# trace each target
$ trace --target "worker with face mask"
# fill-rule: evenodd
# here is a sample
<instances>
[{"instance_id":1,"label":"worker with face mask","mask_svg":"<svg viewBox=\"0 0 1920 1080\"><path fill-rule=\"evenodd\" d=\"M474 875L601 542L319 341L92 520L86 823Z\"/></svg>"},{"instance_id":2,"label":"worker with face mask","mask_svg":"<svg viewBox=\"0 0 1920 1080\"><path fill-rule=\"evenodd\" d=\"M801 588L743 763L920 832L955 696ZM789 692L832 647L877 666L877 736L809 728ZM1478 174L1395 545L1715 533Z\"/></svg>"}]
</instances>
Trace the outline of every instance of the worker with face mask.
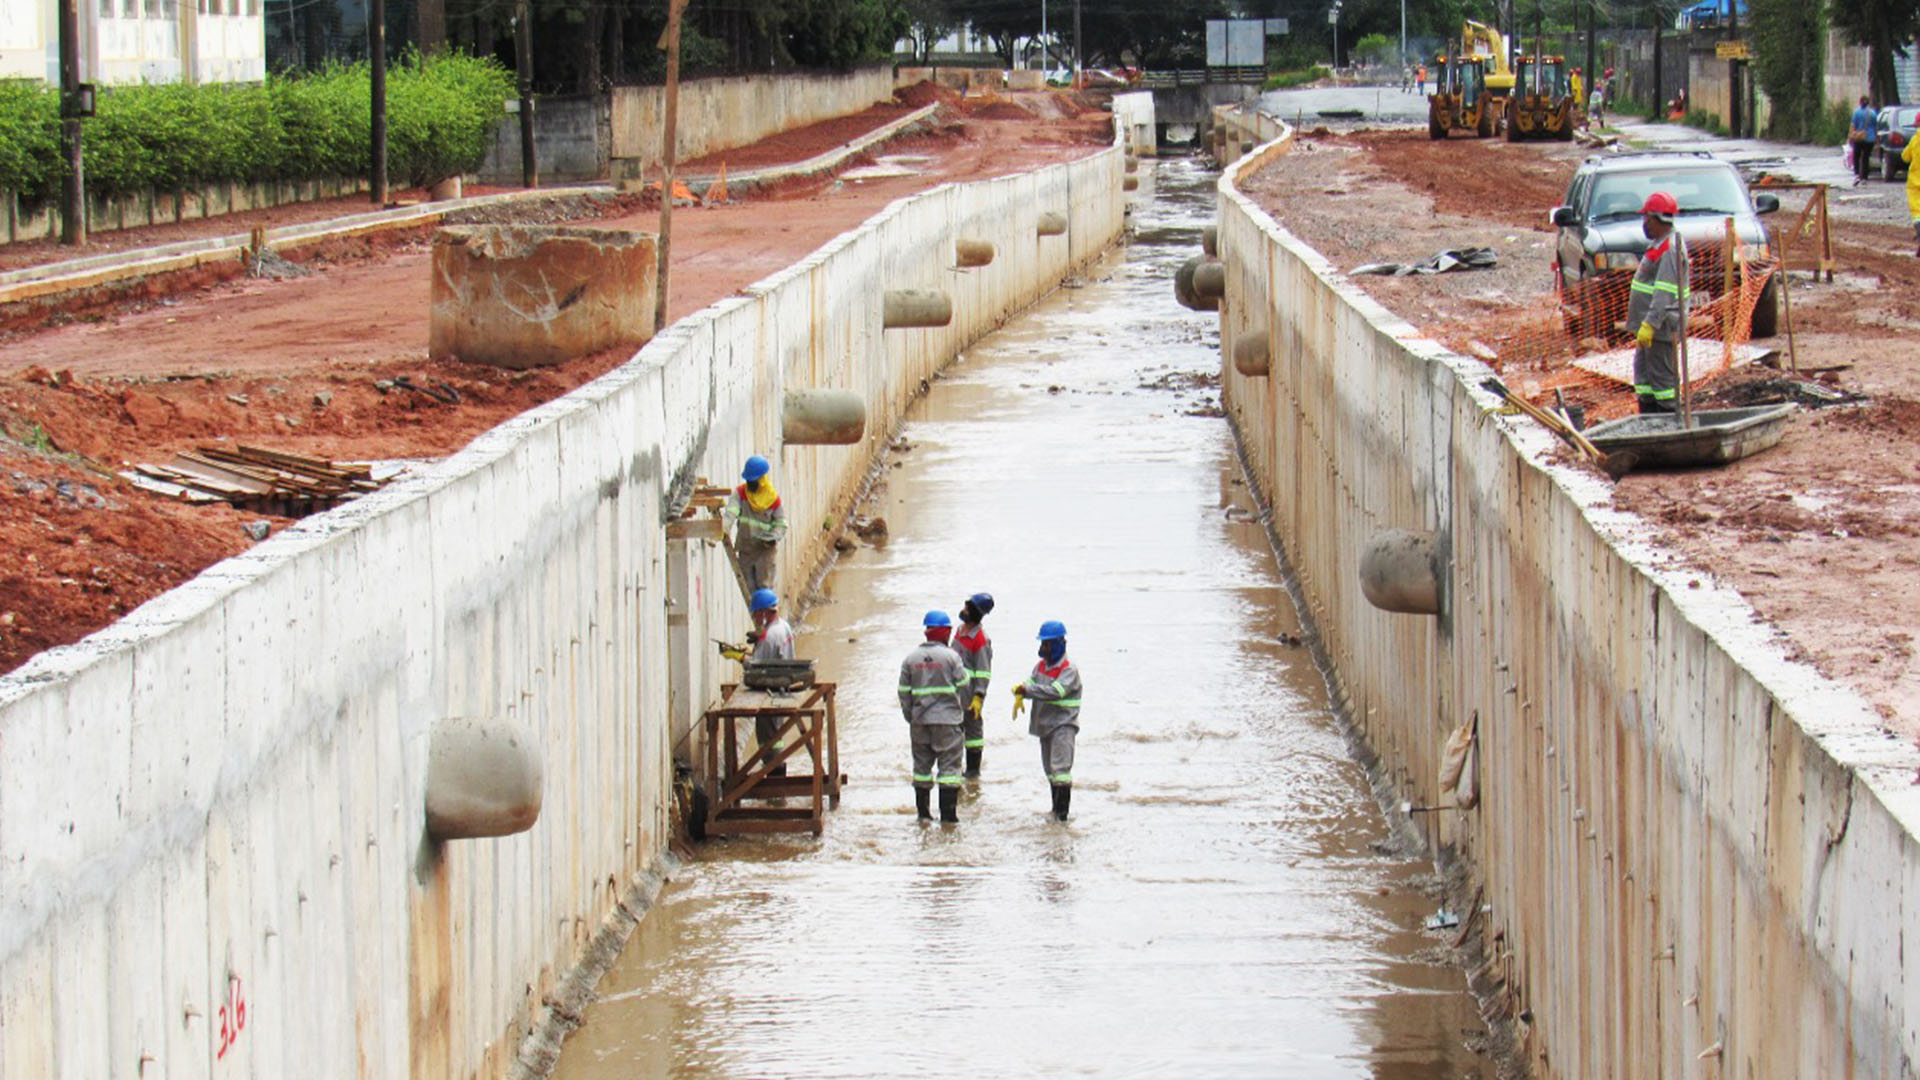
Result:
<instances>
[{"instance_id":1,"label":"worker with face mask","mask_svg":"<svg viewBox=\"0 0 1920 1080\"><path fill-rule=\"evenodd\" d=\"M1015 687L1016 716L1023 701L1033 702L1029 733L1039 737L1043 767L1052 791L1052 815L1061 822L1067 820L1071 797L1072 773L1082 690L1081 674L1066 656L1066 629L1061 621L1045 621L1039 631L1039 661L1025 682Z\"/></svg>"},{"instance_id":2,"label":"worker with face mask","mask_svg":"<svg viewBox=\"0 0 1920 1080\"><path fill-rule=\"evenodd\" d=\"M747 459L741 474L742 483L729 495L721 514L733 526L735 547L748 589L774 588L776 544L787 534L787 523L782 503L769 475L771 465L764 456L754 455Z\"/></svg>"},{"instance_id":3,"label":"worker with face mask","mask_svg":"<svg viewBox=\"0 0 1920 1080\"><path fill-rule=\"evenodd\" d=\"M923 620L925 639L902 662L898 690L900 706L911 731L914 788L918 820L930 820L929 800L937 782L939 793L940 820L944 825L958 822L957 807L962 775L963 725L970 679L960 655L948 644L952 631L952 619L945 611L927 611Z\"/></svg>"},{"instance_id":4,"label":"worker with face mask","mask_svg":"<svg viewBox=\"0 0 1920 1080\"><path fill-rule=\"evenodd\" d=\"M1689 267L1683 241L1675 231L1674 221L1678 213L1677 201L1669 192L1654 191L1643 204L1643 233L1652 243L1642 258L1631 283L1626 325L1635 336L1634 385L1640 413L1672 413L1677 410L1678 386L1676 347L1685 332L1684 322L1689 286Z\"/></svg>"},{"instance_id":5,"label":"worker with face mask","mask_svg":"<svg viewBox=\"0 0 1920 1080\"><path fill-rule=\"evenodd\" d=\"M992 645L981 624L985 616L994 609L994 601L990 593L980 592L970 596L961 608L961 626L952 644L968 670L970 688L968 693L964 726L965 778L979 777L984 745L984 729L982 715L985 695L990 681L992 662Z\"/></svg>"}]
</instances>

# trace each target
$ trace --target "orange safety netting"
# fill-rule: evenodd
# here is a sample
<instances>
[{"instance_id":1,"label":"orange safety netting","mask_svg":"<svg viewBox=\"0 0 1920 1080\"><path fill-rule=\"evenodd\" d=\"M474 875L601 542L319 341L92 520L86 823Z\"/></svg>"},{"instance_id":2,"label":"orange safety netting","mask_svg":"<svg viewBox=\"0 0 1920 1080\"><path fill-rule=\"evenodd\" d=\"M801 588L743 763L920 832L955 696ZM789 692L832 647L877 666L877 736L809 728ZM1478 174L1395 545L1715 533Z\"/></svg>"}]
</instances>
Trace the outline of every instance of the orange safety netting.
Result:
<instances>
[{"instance_id":1,"label":"orange safety netting","mask_svg":"<svg viewBox=\"0 0 1920 1080\"><path fill-rule=\"evenodd\" d=\"M1633 389L1634 342L1625 325L1633 269L1610 270L1510 310L1426 327L1427 334L1458 352L1477 357L1494 368L1513 391L1550 407L1558 400L1583 410L1589 423L1626 416L1638 409ZM1688 382L1693 395L1731 368L1754 360L1768 350L1753 346L1756 310L1760 312L1759 336L1771 336L1778 264L1769 253L1743 259L1737 246L1709 245L1696 242L1691 248L1691 286L1686 353Z\"/></svg>"}]
</instances>

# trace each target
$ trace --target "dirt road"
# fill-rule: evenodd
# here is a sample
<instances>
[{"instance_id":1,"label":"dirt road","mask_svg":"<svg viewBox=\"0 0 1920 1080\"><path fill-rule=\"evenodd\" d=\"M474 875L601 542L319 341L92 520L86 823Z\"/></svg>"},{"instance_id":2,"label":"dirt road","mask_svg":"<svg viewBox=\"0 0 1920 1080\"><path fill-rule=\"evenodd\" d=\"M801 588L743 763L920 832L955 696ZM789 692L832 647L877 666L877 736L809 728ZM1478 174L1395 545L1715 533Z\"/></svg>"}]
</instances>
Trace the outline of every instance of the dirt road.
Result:
<instances>
[{"instance_id":1,"label":"dirt road","mask_svg":"<svg viewBox=\"0 0 1920 1080\"><path fill-rule=\"evenodd\" d=\"M1913 646L1920 623L1920 373L1911 362L1920 328L1920 267L1906 229L1840 220L1835 237L1839 271L1831 284L1797 272L1791 280L1794 346L1803 377L1864 398L1863 402L1796 413L1780 447L1722 469L1631 474L1616 486L1615 503L1653 521L1666 544L1688 563L1739 588L1762 616L1783 630L1792 651L1867 696L1893 734L1920 737L1920 669ZM1246 188L1276 219L1345 269L1373 260L1416 261L1446 247L1487 246L1501 257L1495 270L1412 278L1355 277L1355 283L1430 335L1485 358L1517 386L1539 386L1551 372L1502 369L1502 335L1552 309L1549 269L1553 237L1546 218L1585 151L1566 146L1471 140L1429 141L1422 130L1308 135L1293 153L1251 180ZM1748 367L1715 381L1708 399L1746 403L1780 394L1781 372ZM1599 415L1632 408L1622 391L1607 402L1587 401Z\"/></svg>"},{"instance_id":2,"label":"dirt road","mask_svg":"<svg viewBox=\"0 0 1920 1080\"><path fill-rule=\"evenodd\" d=\"M426 359L429 233L422 231L333 244L300 257L311 274L286 280L240 280L141 303L0 343L0 546L12 556L0 570L0 673L43 649L79 638L254 541L240 526L261 516L190 507L135 490L113 474L127 462L164 461L176 451L218 439L353 460L434 457L454 452L483 430L590 380L626 359L631 350L616 350L544 370L517 372ZM1017 95L992 104L965 102L923 86L903 92L903 106L946 101L934 127L875 151L914 158L912 175L856 182L834 178L747 201L675 212L670 318L680 318L794 262L897 198L947 182L1002 175L1090 152L1111 139L1107 113L1060 94ZM854 135L843 120L738 152L740 161L803 160ZM633 198L578 202L583 224L654 231L658 214ZM393 385L403 374L419 386L443 383L459 395L455 403ZM865 114L868 131L900 115L898 107Z\"/></svg>"}]
</instances>

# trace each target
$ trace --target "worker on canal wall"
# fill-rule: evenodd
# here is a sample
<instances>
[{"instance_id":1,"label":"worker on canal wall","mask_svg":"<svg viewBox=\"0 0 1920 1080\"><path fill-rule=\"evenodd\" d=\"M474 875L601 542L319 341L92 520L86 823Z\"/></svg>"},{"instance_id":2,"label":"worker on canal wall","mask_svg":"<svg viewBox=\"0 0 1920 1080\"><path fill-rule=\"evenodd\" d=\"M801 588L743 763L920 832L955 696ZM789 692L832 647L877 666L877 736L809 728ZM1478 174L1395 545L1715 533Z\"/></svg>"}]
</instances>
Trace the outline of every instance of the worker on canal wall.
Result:
<instances>
[{"instance_id":1,"label":"worker on canal wall","mask_svg":"<svg viewBox=\"0 0 1920 1080\"><path fill-rule=\"evenodd\" d=\"M787 523L782 502L769 475L771 465L764 456L754 455L748 458L741 473L742 482L728 498L722 511L723 517L733 525L735 546L748 589L774 588L776 544L787 534Z\"/></svg>"},{"instance_id":2,"label":"worker on canal wall","mask_svg":"<svg viewBox=\"0 0 1920 1080\"><path fill-rule=\"evenodd\" d=\"M995 606L991 594L980 592L968 597L961 609L961 627L952 644L968 670L970 685L964 720L965 778L977 778L980 774L984 745L983 706L991 675L992 659L992 645L981 624Z\"/></svg>"},{"instance_id":3,"label":"worker on canal wall","mask_svg":"<svg viewBox=\"0 0 1920 1080\"><path fill-rule=\"evenodd\" d=\"M1029 733L1039 737L1043 768L1051 788L1053 817L1064 822L1068 819L1072 785L1072 773L1082 692L1081 674L1066 656L1066 628L1062 622L1050 620L1042 624L1038 633L1039 661L1026 681L1014 688L1016 716L1024 700L1033 701Z\"/></svg>"},{"instance_id":4,"label":"worker on canal wall","mask_svg":"<svg viewBox=\"0 0 1920 1080\"><path fill-rule=\"evenodd\" d=\"M1673 231L1678 202L1667 192L1657 191L1650 194L1643 206L1643 232L1652 244L1643 257L1632 281L1626 324L1633 330L1637 346L1634 361L1634 382L1640 413L1674 413L1677 407L1678 385L1676 345L1684 331L1684 313L1690 273L1682 239Z\"/></svg>"},{"instance_id":5,"label":"worker on canal wall","mask_svg":"<svg viewBox=\"0 0 1920 1080\"><path fill-rule=\"evenodd\" d=\"M753 661L790 660L795 659L795 642L791 626L779 613L777 594L770 588L759 588L750 597L749 608L755 629L749 636L751 652L748 658ZM755 719L757 741L764 759L770 760L784 748L784 743L775 739L782 719L770 716L760 716ZM785 776L785 765L779 765L769 773L774 776Z\"/></svg>"},{"instance_id":6,"label":"worker on canal wall","mask_svg":"<svg viewBox=\"0 0 1920 1080\"><path fill-rule=\"evenodd\" d=\"M914 788L918 820L930 821L929 799L937 781L939 792L940 821L944 824L956 823L962 772L963 725L971 682L961 656L948 644L952 631L952 619L945 611L928 611L923 620L925 639L902 662L898 691L902 712L911 729Z\"/></svg>"}]
</instances>

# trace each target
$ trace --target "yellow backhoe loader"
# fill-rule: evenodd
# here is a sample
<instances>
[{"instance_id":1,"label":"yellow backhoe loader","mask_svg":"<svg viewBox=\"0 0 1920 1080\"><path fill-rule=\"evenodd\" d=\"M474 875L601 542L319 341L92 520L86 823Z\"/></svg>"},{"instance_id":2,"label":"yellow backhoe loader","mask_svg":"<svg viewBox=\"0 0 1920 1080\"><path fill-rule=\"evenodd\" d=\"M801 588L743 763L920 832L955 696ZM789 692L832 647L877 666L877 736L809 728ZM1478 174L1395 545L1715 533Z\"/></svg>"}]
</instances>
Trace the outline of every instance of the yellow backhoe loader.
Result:
<instances>
[{"instance_id":1,"label":"yellow backhoe loader","mask_svg":"<svg viewBox=\"0 0 1920 1080\"><path fill-rule=\"evenodd\" d=\"M1578 117L1578 108L1572 97L1565 58L1556 55L1536 54L1517 57L1514 67L1515 85L1507 103L1505 121L1508 141L1544 139L1571 140Z\"/></svg>"},{"instance_id":2,"label":"yellow backhoe loader","mask_svg":"<svg viewBox=\"0 0 1920 1080\"><path fill-rule=\"evenodd\" d=\"M1463 55L1485 57L1489 62L1485 70L1485 82L1488 89L1502 105L1513 89L1515 78L1509 64L1507 39L1496 29L1472 20L1464 20L1461 41Z\"/></svg>"},{"instance_id":3,"label":"yellow backhoe loader","mask_svg":"<svg viewBox=\"0 0 1920 1080\"><path fill-rule=\"evenodd\" d=\"M1485 83L1488 59L1475 56L1449 56L1444 54L1436 58L1436 77L1435 92L1429 95L1429 134L1432 139L1446 139L1453 130L1463 130L1479 138L1491 137L1496 130L1501 107Z\"/></svg>"}]
</instances>

